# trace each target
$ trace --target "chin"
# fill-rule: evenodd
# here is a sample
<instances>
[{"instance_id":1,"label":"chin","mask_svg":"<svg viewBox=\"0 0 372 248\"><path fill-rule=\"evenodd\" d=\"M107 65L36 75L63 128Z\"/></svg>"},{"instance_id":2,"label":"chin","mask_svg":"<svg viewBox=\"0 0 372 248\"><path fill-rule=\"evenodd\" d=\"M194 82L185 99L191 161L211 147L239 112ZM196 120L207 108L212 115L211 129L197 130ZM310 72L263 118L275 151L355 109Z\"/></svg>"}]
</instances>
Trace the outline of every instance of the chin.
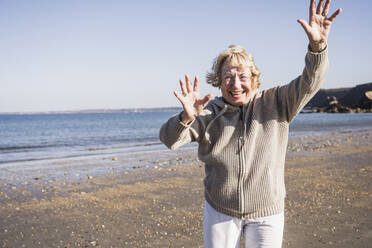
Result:
<instances>
[{"instance_id":1,"label":"chin","mask_svg":"<svg viewBox=\"0 0 372 248\"><path fill-rule=\"evenodd\" d=\"M240 106L244 105L245 102L241 100L230 99L226 100L231 104L235 106Z\"/></svg>"}]
</instances>

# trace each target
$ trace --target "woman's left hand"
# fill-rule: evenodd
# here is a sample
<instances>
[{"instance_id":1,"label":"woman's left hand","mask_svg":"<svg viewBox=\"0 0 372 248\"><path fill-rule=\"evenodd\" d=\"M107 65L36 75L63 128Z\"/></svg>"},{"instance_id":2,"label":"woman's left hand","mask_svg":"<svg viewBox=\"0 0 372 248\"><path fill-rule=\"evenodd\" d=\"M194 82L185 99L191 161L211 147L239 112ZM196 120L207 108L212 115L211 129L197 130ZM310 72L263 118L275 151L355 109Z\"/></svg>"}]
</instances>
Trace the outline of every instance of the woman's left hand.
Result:
<instances>
[{"instance_id":1,"label":"woman's left hand","mask_svg":"<svg viewBox=\"0 0 372 248\"><path fill-rule=\"evenodd\" d=\"M326 0L326 1L323 7L324 0L320 0L316 9L315 8L315 0L310 0L309 17L309 23L302 19L297 20L302 26L308 36L309 40L310 49L314 52L319 52L323 50L327 45L327 41L330 30L331 25L335 18L340 14L342 10L340 8L335 11L330 17L327 17L330 5L330 0Z\"/></svg>"}]
</instances>

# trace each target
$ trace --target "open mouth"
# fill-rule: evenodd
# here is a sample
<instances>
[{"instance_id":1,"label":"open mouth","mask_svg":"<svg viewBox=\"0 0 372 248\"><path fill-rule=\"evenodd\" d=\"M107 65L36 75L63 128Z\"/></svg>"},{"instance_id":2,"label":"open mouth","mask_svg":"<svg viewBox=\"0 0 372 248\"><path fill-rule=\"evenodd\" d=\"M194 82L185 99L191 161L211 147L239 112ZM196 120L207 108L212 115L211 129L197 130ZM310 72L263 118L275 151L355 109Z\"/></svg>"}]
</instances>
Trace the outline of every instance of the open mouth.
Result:
<instances>
[{"instance_id":1,"label":"open mouth","mask_svg":"<svg viewBox=\"0 0 372 248\"><path fill-rule=\"evenodd\" d=\"M229 94L234 98L238 98L246 93L246 91L230 91Z\"/></svg>"}]
</instances>

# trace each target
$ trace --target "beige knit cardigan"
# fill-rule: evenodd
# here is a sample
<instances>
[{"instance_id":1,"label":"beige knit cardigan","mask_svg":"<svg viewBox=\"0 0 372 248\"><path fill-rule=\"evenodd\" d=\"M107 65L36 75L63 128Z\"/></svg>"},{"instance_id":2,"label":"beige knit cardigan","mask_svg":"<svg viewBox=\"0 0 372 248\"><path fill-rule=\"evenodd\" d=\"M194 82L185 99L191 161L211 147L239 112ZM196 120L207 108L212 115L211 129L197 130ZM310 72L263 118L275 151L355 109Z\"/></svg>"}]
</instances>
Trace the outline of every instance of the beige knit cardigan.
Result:
<instances>
[{"instance_id":1,"label":"beige knit cardigan","mask_svg":"<svg viewBox=\"0 0 372 248\"><path fill-rule=\"evenodd\" d=\"M221 213L240 218L257 218L277 214L284 211L285 188L284 179L284 168L288 137L289 124L300 111L319 89L328 69L328 62L327 49L319 53L307 52L305 59L305 66L302 75L285 85L254 93L247 104L241 107L236 107L225 102L221 96L212 100L198 117L188 125L184 125L180 120L178 115L171 117L160 129L160 139L169 149L175 149L187 143L194 141L198 142L198 157L205 164L204 193L206 199L211 206Z\"/></svg>"}]
</instances>

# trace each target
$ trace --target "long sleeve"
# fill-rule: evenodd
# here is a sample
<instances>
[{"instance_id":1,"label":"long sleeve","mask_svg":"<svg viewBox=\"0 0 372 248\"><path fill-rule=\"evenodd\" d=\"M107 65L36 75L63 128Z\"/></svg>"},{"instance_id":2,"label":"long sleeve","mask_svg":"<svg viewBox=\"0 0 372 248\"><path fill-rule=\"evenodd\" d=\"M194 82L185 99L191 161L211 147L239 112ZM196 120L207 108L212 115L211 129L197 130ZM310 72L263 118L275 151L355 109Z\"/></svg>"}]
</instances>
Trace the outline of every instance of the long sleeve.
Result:
<instances>
[{"instance_id":1,"label":"long sleeve","mask_svg":"<svg viewBox=\"0 0 372 248\"><path fill-rule=\"evenodd\" d=\"M298 77L288 84L277 88L278 97L279 102L278 107L282 108L283 111L281 111L285 116L288 122L292 121L295 117L307 103L316 93L320 88L323 81L328 70L328 49L326 48L325 50L319 53L314 53L309 50L305 58L305 67L301 76Z\"/></svg>"},{"instance_id":2,"label":"long sleeve","mask_svg":"<svg viewBox=\"0 0 372 248\"><path fill-rule=\"evenodd\" d=\"M185 144L189 143L194 140L190 132L190 127L192 123L189 125L184 125L180 120L180 119L179 115L174 115L176 116L171 117L167 122L163 124L161 128L159 133L159 137L162 143L164 143L169 149L174 150Z\"/></svg>"},{"instance_id":3,"label":"long sleeve","mask_svg":"<svg viewBox=\"0 0 372 248\"><path fill-rule=\"evenodd\" d=\"M197 117L194 121L187 125L183 124L180 119L179 114L172 117L164 124L162 126L160 130L159 137L160 139L169 149L174 150L185 144L196 141L199 142L202 136L199 134L203 134L205 129L204 118L205 114L210 112L208 110L204 110L202 114Z\"/></svg>"}]
</instances>

